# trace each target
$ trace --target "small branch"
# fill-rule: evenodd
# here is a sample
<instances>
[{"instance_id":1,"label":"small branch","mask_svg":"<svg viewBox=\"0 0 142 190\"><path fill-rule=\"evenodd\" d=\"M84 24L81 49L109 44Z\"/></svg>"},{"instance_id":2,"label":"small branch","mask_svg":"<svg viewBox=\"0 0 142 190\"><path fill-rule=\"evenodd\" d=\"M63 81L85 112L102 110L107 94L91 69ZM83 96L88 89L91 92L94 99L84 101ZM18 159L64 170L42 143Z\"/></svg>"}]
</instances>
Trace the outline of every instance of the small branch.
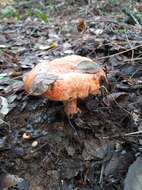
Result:
<instances>
[{"instance_id":1,"label":"small branch","mask_svg":"<svg viewBox=\"0 0 142 190\"><path fill-rule=\"evenodd\" d=\"M102 184L103 180L103 177L105 165L103 162L101 169L100 177L99 182L99 184Z\"/></svg>"},{"instance_id":2,"label":"small branch","mask_svg":"<svg viewBox=\"0 0 142 190\"><path fill-rule=\"evenodd\" d=\"M99 60L113 57L117 55L120 55L125 53L131 51L140 47L142 47L142 44L141 44L139 45L138 45L132 48L130 48L124 51L120 52L110 55L98 58L95 59L98 60Z\"/></svg>"},{"instance_id":3,"label":"small branch","mask_svg":"<svg viewBox=\"0 0 142 190\"><path fill-rule=\"evenodd\" d=\"M142 134L142 131L135 131L137 132L133 132L124 134L124 136L129 136L133 135Z\"/></svg>"},{"instance_id":4,"label":"small branch","mask_svg":"<svg viewBox=\"0 0 142 190\"><path fill-rule=\"evenodd\" d=\"M123 60L125 62L130 62L128 61L132 62L135 61L142 60L142 57L138 57L140 58L136 58Z\"/></svg>"}]
</instances>

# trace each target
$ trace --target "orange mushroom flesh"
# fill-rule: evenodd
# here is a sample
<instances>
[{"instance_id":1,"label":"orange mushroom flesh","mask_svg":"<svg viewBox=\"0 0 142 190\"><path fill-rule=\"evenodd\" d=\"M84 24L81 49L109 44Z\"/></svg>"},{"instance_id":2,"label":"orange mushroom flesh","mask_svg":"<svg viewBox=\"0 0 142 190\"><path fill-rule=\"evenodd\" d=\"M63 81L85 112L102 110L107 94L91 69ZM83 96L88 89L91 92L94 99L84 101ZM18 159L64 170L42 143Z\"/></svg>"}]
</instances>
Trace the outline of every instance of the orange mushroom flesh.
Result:
<instances>
[{"instance_id":1,"label":"orange mushroom flesh","mask_svg":"<svg viewBox=\"0 0 142 190\"><path fill-rule=\"evenodd\" d=\"M37 96L38 95L42 95L47 98L51 100L58 101L64 101L64 110L68 117L72 116L78 112L77 105L77 100L78 98L82 99L89 96L90 94L95 95L99 94L100 88L100 84L101 80L106 78L105 74L101 67L90 59L89 58L76 55L72 55L61 58L58 58L52 61L48 62L44 60L33 68L30 72L25 75L24 80L24 85L25 89L29 94Z\"/></svg>"}]
</instances>

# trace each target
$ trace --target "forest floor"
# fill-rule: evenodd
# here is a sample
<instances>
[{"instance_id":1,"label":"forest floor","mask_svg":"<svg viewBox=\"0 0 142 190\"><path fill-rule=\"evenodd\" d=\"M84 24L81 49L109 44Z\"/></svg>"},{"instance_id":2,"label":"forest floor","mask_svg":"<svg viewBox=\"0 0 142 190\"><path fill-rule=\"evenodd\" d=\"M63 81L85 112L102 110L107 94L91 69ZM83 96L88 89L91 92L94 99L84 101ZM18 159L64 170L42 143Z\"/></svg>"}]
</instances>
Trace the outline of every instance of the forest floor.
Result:
<instances>
[{"instance_id":1,"label":"forest floor","mask_svg":"<svg viewBox=\"0 0 142 190\"><path fill-rule=\"evenodd\" d=\"M133 5L127 2L111 0L107 1L97 1L89 5L82 1L74 3L59 1L55 4L46 4L42 1L30 0L32 1L23 1L1 8L0 18L0 189L9 190L123 190L138 190L142 189L142 171L141 167L142 161L141 155L142 149L142 43L142 4L135 1ZM102 89L102 96L91 96L84 100L80 100L78 105L82 112L70 121L75 128L71 127L65 116L62 103L50 101L41 97L35 97L27 95L23 87L23 75L43 59L48 61L58 57L64 56L71 54L76 54L89 57L101 64L105 71L109 82L109 87Z\"/></svg>"}]
</instances>

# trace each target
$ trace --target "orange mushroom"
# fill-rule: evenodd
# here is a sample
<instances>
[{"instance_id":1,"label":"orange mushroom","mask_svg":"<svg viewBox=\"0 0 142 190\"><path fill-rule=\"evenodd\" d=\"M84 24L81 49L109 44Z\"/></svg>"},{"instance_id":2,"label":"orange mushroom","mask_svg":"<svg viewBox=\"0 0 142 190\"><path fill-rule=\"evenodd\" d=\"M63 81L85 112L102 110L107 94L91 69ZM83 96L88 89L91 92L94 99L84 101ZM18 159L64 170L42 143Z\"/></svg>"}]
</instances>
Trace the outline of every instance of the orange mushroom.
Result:
<instances>
[{"instance_id":1,"label":"orange mushroom","mask_svg":"<svg viewBox=\"0 0 142 190\"><path fill-rule=\"evenodd\" d=\"M58 58L54 60L49 62L45 61L45 60L35 66L24 78L24 85L25 89L29 94L34 95L42 95L47 98L56 101L64 101L64 110L67 115L71 116L78 112L77 105L77 97L82 99L89 96L90 94L95 95L99 94L101 80L106 78L105 74L101 67L96 63L89 58L76 55L72 55L61 58Z\"/></svg>"}]
</instances>

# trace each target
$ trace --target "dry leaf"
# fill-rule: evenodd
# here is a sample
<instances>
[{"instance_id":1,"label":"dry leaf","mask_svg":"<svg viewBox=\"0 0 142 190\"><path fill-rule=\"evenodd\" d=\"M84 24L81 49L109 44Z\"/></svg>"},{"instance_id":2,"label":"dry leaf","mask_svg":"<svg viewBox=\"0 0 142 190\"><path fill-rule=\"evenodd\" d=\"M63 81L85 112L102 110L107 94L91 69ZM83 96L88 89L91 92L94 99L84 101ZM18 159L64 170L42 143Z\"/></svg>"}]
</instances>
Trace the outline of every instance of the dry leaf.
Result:
<instances>
[{"instance_id":1,"label":"dry leaf","mask_svg":"<svg viewBox=\"0 0 142 190\"><path fill-rule=\"evenodd\" d=\"M0 0L0 7L4 7L4 6L8 5L14 1L12 0Z\"/></svg>"},{"instance_id":2,"label":"dry leaf","mask_svg":"<svg viewBox=\"0 0 142 190\"><path fill-rule=\"evenodd\" d=\"M126 102L128 98L128 93L124 92L115 92L117 93L112 93L103 98L103 102L108 106L112 105L113 103L117 103L122 104Z\"/></svg>"},{"instance_id":3,"label":"dry leaf","mask_svg":"<svg viewBox=\"0 0 142 190\"><path fill-rule=\"evenodd\" d=\"M4 116L8 114L9 111L7 99L1 96L0 97L0 114L4 115Z\"/></svg>"},{"instance_id":4,"label":"dry leaf","mask_svg":"<svg viewBox=\"0 0 142 190\"><path fill-rule=\"evenodd\" d=\"M134 163L130 166L125 180L124 183L124 190L141 190L142 188L142 166L141 168L142 164L142 158L140 157L138 157Z\"/></svg>"},{"instance_id":5,"label":"dry leaf","mask_svg":"<svg viewBox=\"0 0 142 190\"><path fill-rule=\"evenodd\" d=\"M136 3L136 7L137 11L142 12L142 3L138 3L137 5Z\"/></svg>"},{"instance_id":6,"label":"dry leaf","mask_svg":"<svg viewBox=\"0 0 142 190\"><path fill-rule=\"evenodd\" d=\"M77 26L78 33L79 32L84 32L85 31L87 26L85 20L81 19L80 21L79 19L79 22Z\"/></svg>"}]
</instances>

